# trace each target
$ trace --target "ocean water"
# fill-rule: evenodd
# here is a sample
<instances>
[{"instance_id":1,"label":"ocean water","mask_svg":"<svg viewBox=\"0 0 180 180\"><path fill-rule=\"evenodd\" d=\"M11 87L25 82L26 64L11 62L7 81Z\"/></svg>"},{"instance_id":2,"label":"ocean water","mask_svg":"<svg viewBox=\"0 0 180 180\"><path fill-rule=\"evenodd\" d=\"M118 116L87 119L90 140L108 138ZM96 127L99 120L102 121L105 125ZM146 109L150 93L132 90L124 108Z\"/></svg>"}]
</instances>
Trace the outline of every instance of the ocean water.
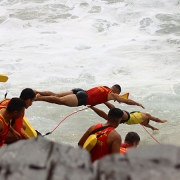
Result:
<instances>
[{"instance_id":1,"label":"ocean water","mask_svg":"<svg viewBox=\"0 0 180 180\"><path fill-rule=\"evenodd\" d=\"M41 91L47 90L58 92L69 90L73 88L80 88L87 89L99 85L105 85L110 87L114 84L120 84L122 88L122 93L130 92L130 98L145 105L145 109L135 106L131 106L112 102L118 107L128 111L132 111L136 110L150 113L162 119L168 119L167 123L161 124L150 122L150 124L158 128L158 132L147 129L151 136L139 125L121 125L116 129L121 135L123 140L127 132L134 131L140 135L141 139L140 146L157 143L152 136L161 143L180 145L178 138L180 134L180 38L180 0L157 0L147 1L139 0L135 1L129 0L63 0L59 1L53 0L0 0L0 74L4 74L8 75L9 79L6 83L0 83L0 97L3 98L6 91L8 90L8 98L19 96L22 89L29 87ZM44 134L54 129L60 121L70 114L84 107L69 107L52 104L44 102L34 102L33 105L26 110L26 116L35 129ZM99 122L105 122L102 118L98 117L92 110L88 109L74 114L66 119L48 138L55 141L77 146L77 143L85 131L92 125ZM109 110L103 105L97 106L107 112Z\"/></svg>"}]
</instances>

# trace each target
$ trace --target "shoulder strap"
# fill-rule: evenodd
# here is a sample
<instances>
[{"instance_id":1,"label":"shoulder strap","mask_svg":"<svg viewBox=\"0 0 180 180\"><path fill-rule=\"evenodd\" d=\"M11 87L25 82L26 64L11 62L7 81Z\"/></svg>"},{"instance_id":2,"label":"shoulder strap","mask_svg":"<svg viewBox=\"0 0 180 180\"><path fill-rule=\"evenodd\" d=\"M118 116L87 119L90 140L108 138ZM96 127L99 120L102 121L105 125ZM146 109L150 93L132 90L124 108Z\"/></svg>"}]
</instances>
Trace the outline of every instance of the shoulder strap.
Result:
<instances>
[{"instance_id":1,"label":"shoulder strap","mask_svg":"<svg viewBox=\"0 0 180 180\"><path fill-rule=\"evenodd\" d=\"M99 131L103 130L109 127L112 127L110 125L108 126L103 126L94 130L90 133L90 135L94 134Z\"/></svg>"}]
</instances>

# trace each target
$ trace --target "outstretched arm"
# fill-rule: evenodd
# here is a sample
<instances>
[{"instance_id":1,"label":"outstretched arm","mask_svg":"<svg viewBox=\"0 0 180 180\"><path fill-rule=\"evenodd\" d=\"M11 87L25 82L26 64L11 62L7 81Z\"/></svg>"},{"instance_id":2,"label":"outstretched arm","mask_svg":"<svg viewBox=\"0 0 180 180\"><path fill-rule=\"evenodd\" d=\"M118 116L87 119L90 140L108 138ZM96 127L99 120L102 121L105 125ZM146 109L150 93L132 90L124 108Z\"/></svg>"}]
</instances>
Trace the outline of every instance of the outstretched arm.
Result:
<instances>
[{"instance_id":1,"label":"outstretched arm","mask_svg":"<svg viewBox=\"0 0 180 180\"><path fill-rule=\"evenodd\" d=\"M103 111L93 106L89 107L93 110L94 110L95 113L98 114L98 115L106 120L108 120L108 115Z\"/></svg>"},{"instance_id":2,"label":"outstretched arm","mask_svg":"<svg viewBox=\"0 0 180 180\"><path fill-rule=\"evenodd\" d=\"M116 107L112 104L108 102L103 103L110 109L111 109Z\"/></svg>"},{"instance_id":3,"label":"outstretched arm","mask_svg":"<svg viewBox=\"0 0 180 180\"><path fill-rule=\"evenodd\" d=\"M117 94L113 93L111 93L111 95L113 98L113 100L118 101L120 103L124 103L130 105L136 105L142 107L144 110L144 106L141 104L130 99L127 99L123 98Z\"/></svg>"},{"instance_id":4,"label":"outstretched arm","mask_svg":"<svg viewBox=\"0 0 180 180\"><path fill-rule=\"evenodd\" d=\"M152 129L153 130L160 130L154 127L149 124L145 124L144 126Z\"/></svg>"},{"instance_id":5,"label":"outstretched arm","mask_svg":"<svg viewBox=\"0 0 180 180\"><path fill-rule=\"evenodd\" d=\"M162 120L149 114L150 113L144 113L147 117L148 119L154 121L158 123L164 123L168 121L166 120Z\"/></svg>"}]
</instances>

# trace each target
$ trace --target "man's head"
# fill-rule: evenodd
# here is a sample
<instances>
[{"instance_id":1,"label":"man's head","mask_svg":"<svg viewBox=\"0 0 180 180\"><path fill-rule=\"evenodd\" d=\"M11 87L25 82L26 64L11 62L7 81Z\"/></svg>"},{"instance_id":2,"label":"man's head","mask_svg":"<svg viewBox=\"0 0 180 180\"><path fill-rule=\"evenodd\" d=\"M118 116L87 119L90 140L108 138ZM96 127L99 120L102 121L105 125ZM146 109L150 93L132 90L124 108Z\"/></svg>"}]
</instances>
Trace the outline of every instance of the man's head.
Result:
<instances>
[{"instance_id":1,"label":"man's head","mask_svg":"<svg viewBox=\"0 0 180 180\"><path fill-rule=\"evenodd\" d=\"M123 141L131 146L137 147L140 141L140 136L135 132L128 132L128 133L125 138L125 141Z\"/></svg>"},{"instance_id":2,"label":"man's head","mask_svg":"<svg viewBox=\"0 0 180 180\"><path fill-rule=\"evenodd\" d=\"M114 93L119 94L121 93L121 86L117 84L116 84L111 87L111 88Z\"/></svg>"},{"instance_id":3,"label":"man's head","mask_svg":"<svg viewBox=\"0 0 180 180\"><path fill-rule=\"evenodd\" d=\"M113 108L109 110L108 117L108 122L109 122L115 125L116 128L119 124L123 115L123 111L121 109L117 108Z\"/></svg>"},{"instance_id":4,"label":"man's head","mask_svg":"<svg viewBox=\"0 0 180 180\"><path fill-rule=\"evenodd\" d=\"M24 113L24 112L26 105L25 101L19 98L12 98L9 102L7 106L7 109L6 109L9 114L11 114L12 118L12 119L16 119L23 115Z\"/></svg>"},{"instance_id":5,"label":"man's head","mask_svg":"<svg viewBox=\"0 0 180 180\"><path fill-rule=\"evenodd\" d=\"M20 97L21 99L25 101L26 105L26 109L27 108L32 105L32 103L34 100L36 95L34 91L30 88L26 88L21 92Z\"/></svg>"}]
</instances>

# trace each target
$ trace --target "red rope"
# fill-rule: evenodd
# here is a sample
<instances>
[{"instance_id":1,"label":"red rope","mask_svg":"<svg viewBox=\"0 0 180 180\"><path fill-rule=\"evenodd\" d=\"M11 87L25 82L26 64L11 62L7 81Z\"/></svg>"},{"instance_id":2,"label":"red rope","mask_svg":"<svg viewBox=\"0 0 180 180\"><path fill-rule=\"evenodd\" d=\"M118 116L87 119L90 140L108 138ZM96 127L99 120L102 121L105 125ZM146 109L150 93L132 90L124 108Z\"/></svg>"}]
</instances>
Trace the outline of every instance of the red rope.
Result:
<instances>
[{"instance_id":1,"label":"red rope","mask_svg":"<svg viewBox=\"0 0 180 180\"><path fill-rule=\"evenodd\" d=\"M156 142L160 144L160 142L154 137L153 136L140 122L138 118L133 114L132 114L136 119L139 123L145 130Z\"/></svg>"},{"instance_id":2,"label":"red rope","mask_svg":"<svg viewBox=\"0 0 180 180\"><path fill-rule=\"evenodd\" d=\"M90 107L86 107L86 108L81 109L70 114L60 121L59 124L49 133L53 133L59 126L59 125L69 117L74 114L87 109ZM136 119L139 123L144 129L156 142L160 144L160 142L154 137L153 136L143 125L142 126L138 118L133 114L132 114Z\"/></svg>"},{"instance_id":3,"label":"red rope","mask_svg":"<svg viewBox=\"0 0 180 180\"><path fill-rule=\"evenodd\" d=\"M60 121L59 124L50 132L52 133L56 130L63 121L65 121L65 119L66 119L72 115L81 111L88 109L90 107L86 107L86 108L81 109L70 114Z\"/></svg>"}]
</instances>

